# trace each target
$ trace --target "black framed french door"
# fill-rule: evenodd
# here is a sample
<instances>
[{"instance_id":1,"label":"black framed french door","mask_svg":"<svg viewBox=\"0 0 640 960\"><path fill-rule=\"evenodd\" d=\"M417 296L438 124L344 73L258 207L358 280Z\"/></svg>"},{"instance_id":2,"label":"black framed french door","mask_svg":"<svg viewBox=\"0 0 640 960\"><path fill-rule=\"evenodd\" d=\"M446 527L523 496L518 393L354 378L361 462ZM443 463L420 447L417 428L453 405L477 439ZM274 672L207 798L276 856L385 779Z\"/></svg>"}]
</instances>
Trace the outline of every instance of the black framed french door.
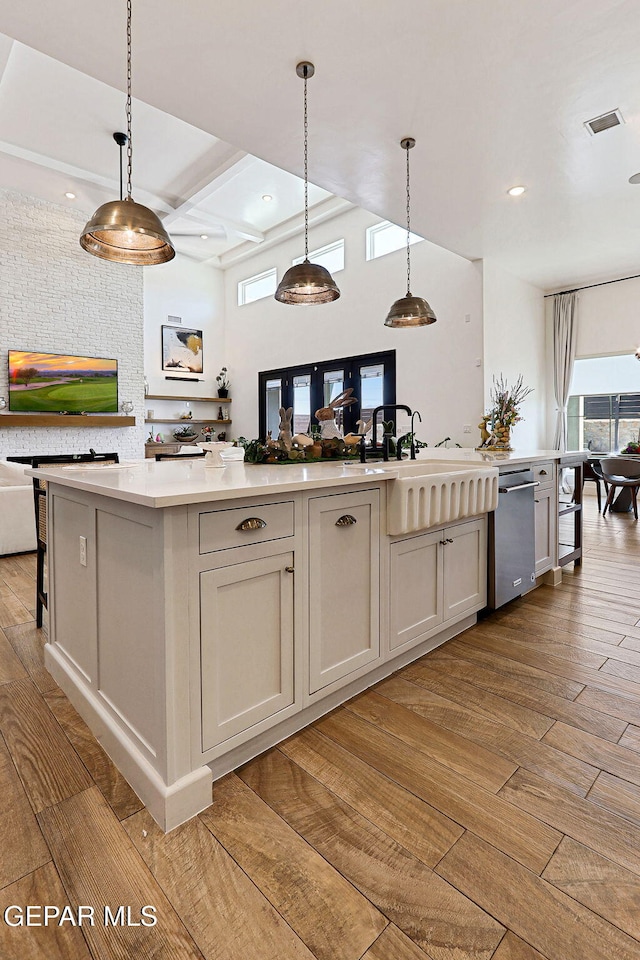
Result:
<instances>
[{"instance_id":1,"label":"black framed french door","mask_svg":"<svg viewBox=\"0 0 640 960\"><path fill-rule=\"evenodd\" d=\"M326 406L344 390L351 387L358 402L349 407L336 410L336 420L344 433L357 432L357 420L368 420L374 408L384 403L396 403L396 359L394 350L328 360L259 372L259 435L262 439L270 432L273 437L278 437L279 407L293 407L293 433L306 433L317 422L314 415L317 409Z\"/></svg>"}]
</instances>

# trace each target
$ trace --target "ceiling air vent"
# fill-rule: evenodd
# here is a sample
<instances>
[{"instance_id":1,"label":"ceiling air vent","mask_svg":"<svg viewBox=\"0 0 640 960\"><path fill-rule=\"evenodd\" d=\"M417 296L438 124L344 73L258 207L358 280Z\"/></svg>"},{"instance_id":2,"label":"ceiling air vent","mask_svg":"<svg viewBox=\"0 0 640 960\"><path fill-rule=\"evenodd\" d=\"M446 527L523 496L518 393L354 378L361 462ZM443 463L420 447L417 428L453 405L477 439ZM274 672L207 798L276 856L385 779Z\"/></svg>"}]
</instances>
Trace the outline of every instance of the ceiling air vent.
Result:
<instances>
[{"instance_id":1,"label":"ceiling air vent","mask_svg":"<svg viewBox=\"0 0 640 960\"><path fill-rule=\"evenodd\" d=\"M624 123L623 117L618 109L607 113L585 122L585 126L588 132L592 135L600 133L606 130Z\"/></svg>"}]
</instances>

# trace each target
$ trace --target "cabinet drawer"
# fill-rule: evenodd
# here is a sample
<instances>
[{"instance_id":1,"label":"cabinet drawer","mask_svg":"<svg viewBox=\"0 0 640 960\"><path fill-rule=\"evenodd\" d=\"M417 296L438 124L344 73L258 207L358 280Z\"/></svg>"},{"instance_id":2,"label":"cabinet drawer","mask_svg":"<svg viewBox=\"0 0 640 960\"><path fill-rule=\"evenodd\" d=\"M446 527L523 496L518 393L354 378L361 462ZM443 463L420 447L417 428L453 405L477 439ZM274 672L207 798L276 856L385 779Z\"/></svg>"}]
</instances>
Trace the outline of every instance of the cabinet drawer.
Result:
<instances>
[{"instance_id":1,"label":"cabinet drawer","mask_svg":"<svg viewBox=\"0 0 640 960\"><path fill-rule=\"evenodd\" d=\"M547 461L535 464L532 467L534 478L534 480L538 481L541 486L554 484L554 461Z\"/></svg>"},{"instance_id":2,"label":"cabinet drawer","mask_svg":"<svg viewBox=\"0 0 640 960\"><path fill-rule=\"evenodd\" d=\"M292 536L294 532L294 501L264 504L206 512L199 515L199 551L201 555L212 552L234 548L244 545L279 539Z\"/></svg>"}]
</instances>

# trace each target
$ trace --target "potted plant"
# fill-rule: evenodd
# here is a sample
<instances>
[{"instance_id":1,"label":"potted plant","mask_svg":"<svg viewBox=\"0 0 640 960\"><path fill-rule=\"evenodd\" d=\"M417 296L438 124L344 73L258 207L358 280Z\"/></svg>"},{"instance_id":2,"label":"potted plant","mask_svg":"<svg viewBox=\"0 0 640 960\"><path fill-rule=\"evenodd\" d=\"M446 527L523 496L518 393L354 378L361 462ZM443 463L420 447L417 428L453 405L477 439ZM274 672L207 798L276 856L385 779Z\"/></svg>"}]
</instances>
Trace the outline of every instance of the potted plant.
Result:
<instances>
[{"instance_id":1,"label":"potted plant","mask_svg":"<svg viewBox=\"0 0 640 960\"><path fill-rule=\"evenodd\" d=\"M230 385L230 381L228 377L228 372L226 366L223 366L220 372L216 378L217 384L218 398L226 398L228 395Z\"/></svg>"},{"instance_id":2,"label":"potted plant","mask_svg":"<svg viewBox=\"0 0 640 960\"><path fill-rule=\"evenodd\" d=\"M198 434L192 426L185 426L174 431L173 435L175 440L184 443L193 443L197 438Z\"/></svg>"}]
</instances>

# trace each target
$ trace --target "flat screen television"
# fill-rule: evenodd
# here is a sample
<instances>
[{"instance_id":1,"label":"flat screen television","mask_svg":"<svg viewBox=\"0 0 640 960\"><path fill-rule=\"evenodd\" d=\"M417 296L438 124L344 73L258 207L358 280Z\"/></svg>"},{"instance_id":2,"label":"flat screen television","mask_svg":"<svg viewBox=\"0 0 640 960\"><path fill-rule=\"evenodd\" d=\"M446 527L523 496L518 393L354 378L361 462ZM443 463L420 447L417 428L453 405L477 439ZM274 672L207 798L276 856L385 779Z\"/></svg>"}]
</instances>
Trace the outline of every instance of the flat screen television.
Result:
<instances>
[{"instance_id":1,"label":"flat screen television","mask_svg":"<svg viewBox=\"0 0 640 960\"><path fill-rule=\"evenodd\" d=\"M114 413L118 411L118 367L116 359L109 359L8 350L9 376L9 410L16 412L54 412L74 414L85 413Z\"/></svg>"}]
</instances>

